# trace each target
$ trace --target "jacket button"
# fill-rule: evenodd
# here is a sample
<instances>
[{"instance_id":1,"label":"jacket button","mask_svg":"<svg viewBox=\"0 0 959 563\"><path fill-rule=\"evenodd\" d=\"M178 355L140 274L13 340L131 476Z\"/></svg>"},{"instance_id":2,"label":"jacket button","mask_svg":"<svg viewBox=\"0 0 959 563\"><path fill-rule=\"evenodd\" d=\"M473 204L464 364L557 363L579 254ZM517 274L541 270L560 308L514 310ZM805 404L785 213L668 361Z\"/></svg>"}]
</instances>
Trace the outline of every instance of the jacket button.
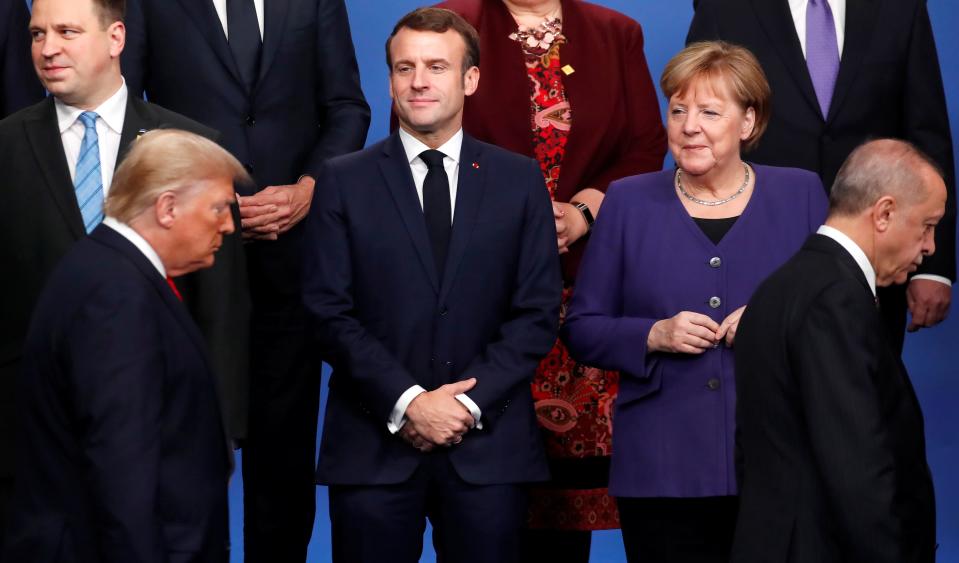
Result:
<instances>
[{"instance_id":1,"label":"jacket button","mask_svg":"<svg viewBox=\"0 0 959 563\"><path fill-rule=\"evenodd\" d=\"M448 312L448 309L444 307L442 307L439 312L441 316L446 316Z\"/></svg>"},{"instance_id":2,"label":"jacket button","mask_svg":"<svg viewBox=\"0 0 959 563\"><path fill-rule=\"evenodd\" d=\"M716 309L720 307L722 303L721 299L717 296L714 296L709 299L708 303L711 308Z\"/></svg>"},{"instance_id":3,"label":"jacket button","mask_svg":"<svg viewBox=\"0 0 959 563\"><path fill-rule=\"evenodd\" d=\"M255 125L255 118L251 115L246 117L246 124L251 127Z\"/></svg>"},{"instance_id":4,"label":"jacket button","mask_svg":"<svg viewBox=\"0 0 959 563\"><path fill-rule=\"evenodd\" d=\"M710 258L710 259L708 263L713 268L718 268L721 266L722 262L721 258L717 256Z\"/></svg>"},{"instance_id":5,"label":"jacket button","mask_svg":"<svg viewBox=\"0 0 959 563\"><path fill-rule=\"evenodd\" d=\"M714 391L719 389L720 385L720 380L717 378L710 378L707 382L707 388L710 390Z\"/></svg>"}]
</instances>

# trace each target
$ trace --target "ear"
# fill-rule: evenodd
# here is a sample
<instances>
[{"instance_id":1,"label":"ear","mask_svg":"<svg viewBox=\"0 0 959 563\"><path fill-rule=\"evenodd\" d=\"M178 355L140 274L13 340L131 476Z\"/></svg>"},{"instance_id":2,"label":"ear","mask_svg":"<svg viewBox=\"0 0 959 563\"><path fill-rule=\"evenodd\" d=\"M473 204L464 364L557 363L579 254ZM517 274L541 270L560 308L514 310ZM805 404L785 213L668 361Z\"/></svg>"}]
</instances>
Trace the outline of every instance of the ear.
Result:
<instances>
[{"instance_id":1,"label":"ear","mask_svg":"<svg viewBox=\"0 0 959 563\"><path fill-rule=\"evenodd\" d=\"M872 207L872 212L873 226L876 232L884 232L888 229L893 217L897 210L897 203L894 197L889 194L880 198Z\"/></svg>"},{"instance_id":2,"label":"ear","mask_svg":"<svg viewBox=\"0 0 959 563\"><path fill-rule=\"evenodd\" d=\"M477 66L473 66L466 71L463 78L464 82L464 92L466 96L472 95L478 87L480 75L480 71Z\"/></svg>"},{"instance_id":3,"label":"ear","mask_svg":"<svg viewBox=\"0 0 959 563\"><path fill-rule=\"evenodd\" d=\"M121 21L115 21L107 29L110 45L109 51L111 58L117 59L122 52L125 46L125 34L126 32L124 23Z\"/></svg>"},{"instance_id":4,"label":"ear","mask_svg":"<svg viewBox=\"0 0 959 563\"><path fill-rule=\"evenodd\" d=\"M154 205L155 216L158 224L163 228L168 229L172 228L177 216L176 201L176 194L170 190L162 193L157 199Z\"/></svg>"},{"instance_id":5,"label":"ear","mask_svg":"<svg viewBox=\"0 0 959 563\"><path fill-rule=\"evenodd\" d=\"M754 131L756 118L755 110L752 106L745 110L744 117L741 129L741 133L740 137L743 142L750 137Z\"/></svg>"}]
</instances>

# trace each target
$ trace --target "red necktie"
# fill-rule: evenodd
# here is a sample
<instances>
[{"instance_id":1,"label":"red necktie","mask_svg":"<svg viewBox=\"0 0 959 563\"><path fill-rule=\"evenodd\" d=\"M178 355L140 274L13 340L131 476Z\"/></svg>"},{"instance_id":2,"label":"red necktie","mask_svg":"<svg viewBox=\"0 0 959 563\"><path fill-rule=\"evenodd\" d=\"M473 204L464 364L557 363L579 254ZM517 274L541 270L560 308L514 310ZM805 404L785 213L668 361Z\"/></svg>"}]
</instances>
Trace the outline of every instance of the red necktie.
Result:
<instances>
[{"instance_id":1,"label":"red necktie","mask_svg":"<svg viewBox=\"0 0 959 563\"><path fill-rule=\"evenodd\" d=\"M178 300L183 301L182 296L178 290L172 278L167 275L166 280L169 286Z\"/></svg>"}]
</instances>

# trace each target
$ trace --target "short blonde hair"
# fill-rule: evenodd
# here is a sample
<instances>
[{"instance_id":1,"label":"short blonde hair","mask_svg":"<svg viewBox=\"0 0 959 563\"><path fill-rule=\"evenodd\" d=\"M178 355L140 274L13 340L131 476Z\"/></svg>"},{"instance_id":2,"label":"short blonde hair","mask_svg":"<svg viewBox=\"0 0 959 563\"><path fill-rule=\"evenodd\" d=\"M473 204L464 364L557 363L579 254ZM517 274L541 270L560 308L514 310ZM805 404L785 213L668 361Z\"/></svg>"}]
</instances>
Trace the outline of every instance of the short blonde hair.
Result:
<instances>
[{"instance_id":1,"label":"short blonde hair","mask_svg":"<svg viewBox=\"0 0 959 563\"><path fill-rule=\"evenodd\" d=\"M218 179L229 179L240 183L253 182L242 165L227 151L215 143L201 136L185 131L173 129L160 129L146 133L137 139L115 173L105 204L105 214L125 223L129 223L154 204L163 192L185 193L199 182Z\"/></svg>"},{"instance_id":2,"label":"short blonde hair","mask_svg":"<svg viewBox=\"0 0 959 563\"><path fill-rule=\"evenodd\" d=\"M722 41L705 41L691 44L674 56L667 64L660 79L660 85L663 93L667 100L677 93L682 94L698 79L705 79L711 82L718 79L724 81L736 102L744 111L752 107L755 113L755 123L752 133L743 143L743 150L747 151L755 147L769 123L771 90L760 64L753 54L746 48Z\"/></svg>"}]
</instances>

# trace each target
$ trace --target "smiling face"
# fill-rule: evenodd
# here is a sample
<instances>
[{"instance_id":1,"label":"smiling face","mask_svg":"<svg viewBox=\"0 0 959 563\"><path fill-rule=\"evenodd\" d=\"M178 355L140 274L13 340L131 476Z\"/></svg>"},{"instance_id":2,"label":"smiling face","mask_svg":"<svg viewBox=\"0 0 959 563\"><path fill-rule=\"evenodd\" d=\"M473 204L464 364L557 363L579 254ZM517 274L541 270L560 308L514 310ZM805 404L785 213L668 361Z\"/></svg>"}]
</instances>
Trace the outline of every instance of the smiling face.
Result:
<instances>
[{"instance_id":1,"label":"smiling face","mask_svg":"<svg viewBox=\"0 0 959 563\"><path fill-rule=\"evenodd\" d=\"M235 200L233 178L220 178L201 181L194 187L176 195L175 219L170 226L170 234L174 237L173 252L165 266L172 277L196 270L212 266L214 262L214 253L220 248L224 235L234 232L234 224L230 206Z\"/></svg>"},{"instance_id":2,"label":"smiling face","mask_svg":"<svg viewBox=\"0 0 959 563\"><path fill-rule=\"evenodd\" d=\"M461 128L464 99L475 91L479 77L479 69L475 66L463 71L463 63L466 52L466 45L462 37L452 29L440 33L403 28L396 33L391 42L390 49L392 64L390 71L390 94L394 102L394 110L401 127L431 146L439 146Z\"/></svg>"},{"instance_id":3,"label":"smiling face","mask_svg":"<svg viewBox=\"0 0 959 563\"><path fill-rule=\"evenodd\" d=\"M880 215L879 220L880 226L876 232L875 267L877 278L877 285L882 286L905 283L911 273L916 271L924 256L931 256L935 250L934 234L936 226L944 214L946 199L946 189L942 178L930 167L926 166L921 176L923 184L914 188L924 190L924 196L916 203L912 205L893 204L892 208Z\"/></svg>"},{"instance_id":4,"label":"smiling face","mask_svg":"<svg viewBox=\"0 0 959 563\"><path fill-rule=\"evenodd\" d=\"M712 176L721 177L733 168L738 168L741 160L740 153L742 142L749 137L755 124L755 113L752 108L744 109L734 100L724 79L719 78L710 79L704 77L696 78L683 90L670 97L667 113L667 130L669 147L674 159L685 175L706 178Z\"/></svg>"},{"instance_id":5,"label":"smiling face","mask_svg":"<svg viewBox=\"0 0 959 563\"><path fill-rule=\"evenodd\" d=\"M125 26L120 20L104 26L92 0L34 0L30 25L32 40L32 59L38 76L46 89L57 98L69 105L83 109L94 109L116 91L121 83L119 60L125 41Z\"/></svg>"}]
</instances>

